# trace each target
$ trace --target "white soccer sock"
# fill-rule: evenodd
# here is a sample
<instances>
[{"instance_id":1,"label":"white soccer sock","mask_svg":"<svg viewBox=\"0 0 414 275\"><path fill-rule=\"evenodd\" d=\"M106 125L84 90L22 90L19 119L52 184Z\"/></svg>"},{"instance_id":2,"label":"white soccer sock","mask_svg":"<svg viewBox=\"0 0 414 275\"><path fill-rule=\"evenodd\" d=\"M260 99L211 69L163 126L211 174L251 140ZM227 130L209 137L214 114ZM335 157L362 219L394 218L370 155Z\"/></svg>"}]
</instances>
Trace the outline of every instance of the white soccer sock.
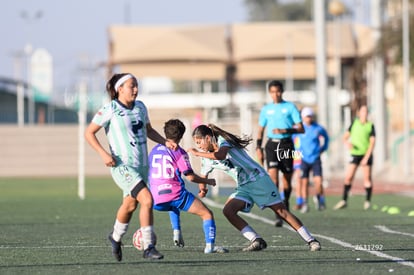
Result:
<instances>
[{"instance_id":1,"label":"white soccer sock","mask_svg":"<svg viewBox=\"0 0 414 275\"><path fill-rule=\"evenodd\" d=\"M141 227L142 237L143 242L143 246L144 250L148 248L148 246L153 244L152 236L153 232L153 226L144 226L146 227Z\"/></svg>"},{"instance_id":2,"label":"white soccer sock","mask_svg":"<svg viewBox=\"0 0 414 275\"><path fill-rule=\"evenodd\" d=\"M315 239L311 236L311 234L310 233L305 226L301 226L303 227L300 227L297 231L302 238L306 243L308 243L313 240Z\"/></svg>"},{"instance_id":3,"label":"white soccer sock","mask_svg":"<svg viewBox=\"0 0 414 275\"><path fill-rule=\"evenodd\" d=\"M127 232L128 226L130 224L126 223L122 223L117 220L116 220L113 228L113 232L112 237L115 241L119 242L124 234Z\"/></svg>"},{"instance_id":4,"label":"white soccer sock","mask_svg":"<svg viewBox=\"0 0 414 275\"><path fill-rule=\"evenodd\" d=\"M261 238L260 235L259 235L255 232L253 228L252 228L248 225L241 230L241 234L247 239L250 241L252 241L256 239L257 238Z\"/></svg>"}]
</instances>

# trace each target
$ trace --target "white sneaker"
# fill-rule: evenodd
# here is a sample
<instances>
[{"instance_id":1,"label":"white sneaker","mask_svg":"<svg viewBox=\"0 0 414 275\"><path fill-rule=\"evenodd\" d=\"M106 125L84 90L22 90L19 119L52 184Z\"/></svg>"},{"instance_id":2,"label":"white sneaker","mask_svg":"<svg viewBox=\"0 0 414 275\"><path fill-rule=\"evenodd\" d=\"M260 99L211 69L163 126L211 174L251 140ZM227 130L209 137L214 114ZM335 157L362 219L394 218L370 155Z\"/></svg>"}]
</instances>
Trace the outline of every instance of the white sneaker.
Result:
<instances>
[{"instance_id":1,"label":"white sneaker","mask_svg":"<svg viewBox=\"0 0 414 275\"><path fill-rule=\"evenodd\" d=\"M184 241L180 230L174 230L173 233L173 241L175 246L183 248L184 246Z\"/></svg>"},{"instance_id":2,"label":"white sneaker","mask_svg":"<svg viewBox=\"0 0 414 275\"><path fill-rule=\"evenodd\" d=\"M364 207L363 205L364 210L366 210L370 209L371 205L370 201L365 201L364 203Z\"/></svg>"},{"instance_id":3,"label":"white sneaker","mask_svg":"<svg viewBox=\"0 0 414 275\"><path fill-rule=\"evenodd\" d=\"M228 253L229 251L229 250L221 246L207 245L206 246L204 250L205 255L206 254L217 253Z\"/></svg>"},{"instance_id":4,"label":"white sneaker","mask_svg":"<svg viewBox=\"0 0 414 275\"><path fill-rule=\"evenodd\" d=\"M333 209L336 210L345 208L347 206L347 202L344 200L339 201L336 205L335 205Z\"/></svg>"}]
</instances>

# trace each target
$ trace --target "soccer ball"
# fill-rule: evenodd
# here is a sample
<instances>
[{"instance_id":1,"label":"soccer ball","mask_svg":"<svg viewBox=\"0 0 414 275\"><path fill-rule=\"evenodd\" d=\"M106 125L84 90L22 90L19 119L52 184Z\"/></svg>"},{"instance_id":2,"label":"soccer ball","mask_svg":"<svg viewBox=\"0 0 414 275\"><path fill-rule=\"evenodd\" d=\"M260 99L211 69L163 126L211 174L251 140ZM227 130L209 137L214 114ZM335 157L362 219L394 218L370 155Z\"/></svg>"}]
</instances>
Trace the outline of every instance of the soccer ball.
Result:
<instances>
[{"instance_id":1,"label":"soccer ball","mask_svg":"<svg viewBox=\"0 0 414 275\"><path fill-rule=\"evenodd\" d=\"M138 229L134 234L132 240L133 246L137 249L141 251L144 249L144 244L142 236L142 232L141 229ZM154 232L152 232L152 237L151 235L153 245L156 245L157 239L157 238Z\"/></svg>"}]
</instances>

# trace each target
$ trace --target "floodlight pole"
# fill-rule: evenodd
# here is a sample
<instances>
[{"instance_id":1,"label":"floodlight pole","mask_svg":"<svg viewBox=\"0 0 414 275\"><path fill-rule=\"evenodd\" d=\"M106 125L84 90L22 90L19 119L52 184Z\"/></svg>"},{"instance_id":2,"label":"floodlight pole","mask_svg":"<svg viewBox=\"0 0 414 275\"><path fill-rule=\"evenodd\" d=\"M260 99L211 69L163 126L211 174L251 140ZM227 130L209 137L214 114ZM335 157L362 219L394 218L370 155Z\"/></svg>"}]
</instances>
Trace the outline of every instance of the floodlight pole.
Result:
<instances>
[{"instance_id":1,"label":"floodlight pole","mask_svg":"<svg viewBox=\"0 0 414 275\"><path fill-rule=\"evenodd\" d=\"M31 56L33 52L33 48L29 41L31 40L30 33L30 24L35 22L39 20L43 17L43 13L40 9L34 13L30 13L25 10L23 10L20 15L22 19L26 22L28 26L28 30L27 39L29 40L26 45L24 50L26 55L26 76L27 80L28 98L28 120L29 124L34 124L35 120L35 114L36 110L35 97L34 90L31 84Z\"/></svg>"},{"instance_id":2,"label":"floodlight pole","mask_svg":"<svg viewBox=\"0 0 414 275\"><path fill-rule=\"evenodd\" d=\"M316 37L316 91L317 95L318 117L318 122L326 127L327 127L328 123L328 115L327 88L326 67L325 24L325 0L314 0L314 21Z\"/></svg>"},{"instance_id":3,"label":"floodlight pole","mask_svg":"<svg viewBox=\"0 0 414 275\"><path fill-rule=\"evenodd\" d=\"M376 168L379 172L383 168L386 160L387 144L387 134L388 132L386 128L386 110L384 85L385 81L385 63L384 58L380 53L376 53L373 58L373 76L371 89L373 97L371 101L371 106L373 109L373 117L376 133L376 139L374 152L375 158ZM381 42L382 33L381 29L383 22L383 18L384 0L380 0L376 1L372 1L372 9L371 13L372 17L373 39L376 46Z\"/></svg>"},{"instance_id":4,"label":"floodlight pole","mask_svg":"<svg viewBox=\"0 0 414 275\"><path fill-rule=\"evenodd\" d=\"M17 112L17 123L18 127L23 127L24 125L24 83L22 79L23 78L21 74L23 66L22 65L25 55L23 51L19 51L14 54L14 76L16 80L16 88L17 104L16 108Z\"/></svg>"},{"instance_id":5,"label":"floodlight pole","mask_svg":"<svg viewBox=\"0 0 414 275\"><path fill-rule=\"evenodd\" d=\"M85 199L85 142L84 133L86 128L87 104L87 85L85 81L80 83L79 92L79 103L78 118L79 122L78 127L78 195L81 200Z\"/></svg>"},{"instance_id":6,"label":"floodlight pole","mask_svg":"<svg viewBox=\"0 0 414 275\"><path fill-rule=\"evenodd\" d=\"M405 147L405 151L404 172L407 176L411 174L411 153L410 126L410 95L409 97L410 89L410 60L409 33L409 17L410 5L408 0L403 0L402 12L403 12L402 20L403 41L403 73L404 81L403 85L404 89L404 127Z\"/></svg>"}]
</instances>

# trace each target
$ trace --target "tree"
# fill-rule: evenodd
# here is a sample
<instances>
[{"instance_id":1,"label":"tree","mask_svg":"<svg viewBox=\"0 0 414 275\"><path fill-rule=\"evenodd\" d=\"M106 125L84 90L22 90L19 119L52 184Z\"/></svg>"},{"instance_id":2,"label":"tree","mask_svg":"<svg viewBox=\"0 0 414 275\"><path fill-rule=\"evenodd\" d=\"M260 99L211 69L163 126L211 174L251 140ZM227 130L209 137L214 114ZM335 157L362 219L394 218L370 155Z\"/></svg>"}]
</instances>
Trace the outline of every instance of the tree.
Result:
<instances>
[{"instance_id":1,"label":"tree","mask_svg":"<svg viewBox=\"0 0 414 275\"><path fill-rule=\"evenodd\" d=\"M377 50L384 54L387 58L389 63L394 64L402 65L403 60L403 45L402 28L403 30L402 21L402 10L401 13L385 23L383 29L383 34L381 42ZM414 65L414 13L412 12L414 7L414 0L410 0L410 4L411 8L409 18L409 27L410 33L409 38L410 63ZM414 74L414 66L411 66L411 74Z\"/></svg>"},{"instance_id":2,"label":"tree","mask_svg":"<svg viewBox=\"0 0 414 275\"><path fill-rule=\"evenodd\" d=\"M312 19L312 0L297 1L288 3L281 3L277 0L245 0L244 3L249 13L249 21L308 21Z\"/></svg>"}]
</instances>

